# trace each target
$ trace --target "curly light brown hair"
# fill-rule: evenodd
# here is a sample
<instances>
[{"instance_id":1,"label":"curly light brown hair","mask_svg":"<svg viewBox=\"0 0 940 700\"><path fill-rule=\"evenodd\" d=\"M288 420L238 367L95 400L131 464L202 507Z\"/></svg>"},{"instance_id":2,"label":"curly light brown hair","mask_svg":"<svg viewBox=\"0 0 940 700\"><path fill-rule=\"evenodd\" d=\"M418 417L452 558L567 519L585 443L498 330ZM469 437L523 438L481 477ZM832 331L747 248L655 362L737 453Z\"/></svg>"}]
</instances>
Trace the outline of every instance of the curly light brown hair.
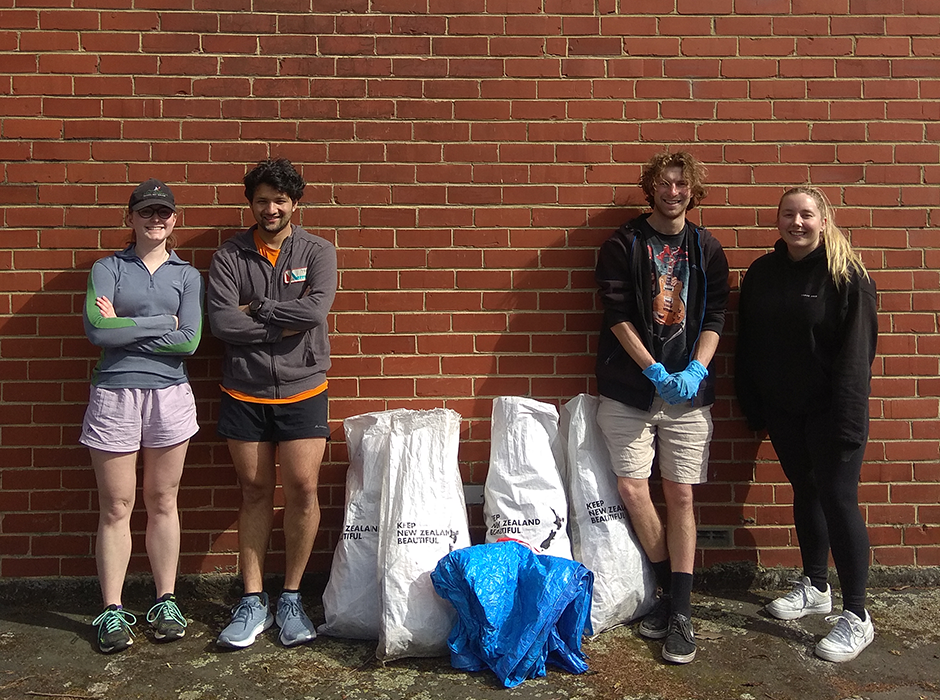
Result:
<instances>
[{"instance_id":1,"label":"curly light brown hair","mask_svg":"<svg viewBox=\"0 0 940 700\"><path fill-rule=\"evenodd\" d=\"M642 189L648 203L653 206L655 185L666 168L677 167L682 169L684 179L690 184L690 202L686 210L690 211L696 207L707 194L704 183L707 172L706 167L690 153L686 151L671 152L663 151L654 155L643 168L638 184Z\"/></svg>"}]
</instances>

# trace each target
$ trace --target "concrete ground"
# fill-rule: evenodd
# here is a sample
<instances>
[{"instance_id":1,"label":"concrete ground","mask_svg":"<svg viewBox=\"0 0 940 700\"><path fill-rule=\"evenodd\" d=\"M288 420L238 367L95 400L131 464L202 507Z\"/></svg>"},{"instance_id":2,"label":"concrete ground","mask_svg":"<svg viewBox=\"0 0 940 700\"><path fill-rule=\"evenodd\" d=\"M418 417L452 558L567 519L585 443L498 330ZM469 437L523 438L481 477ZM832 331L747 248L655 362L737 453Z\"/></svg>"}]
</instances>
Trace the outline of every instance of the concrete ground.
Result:
<instances>
[{"instance_id":1,"label":"concrete ground","mask_svg":"<svg viewBox=\"0 0 940 700\"><path fill-rule=\"evenodd\" d=\"M785 586L785 575L749 581L755 585L723 592L715 590L715 576L701 577L710 592L697 592L692 600L699 645L697 660L683 667L662 662L659 643L639 638L634 625L611 630L584 644L591 669L578 677L550 667L546 678L526 682L512 690L503 689L490 672L466 673L453 670L447 658L401 660L384 666L374 658L375 643L322 638L300 648L284 649L270 631L248 649L227 652L216 647L214 638L228 620L229 609L238 595L238 584L230 578L198 577L184 579L179 589L180 606L191 620L186 637L171 644L154 643L145 623L139 623L135 644L123 653L107 656L97 653L91 621L100 609L94 580L0 580L0 699L41 698L191 700L355 699L476 700L503 699L590 700L940 700L940 589L934 576L909 579L924 588L900 583L871 590L870 609L876 625L876 641L856 661L836 665L814 658L813 646L830 628L822 616L787 622L773 620L760 609ZM148 582L142 579L128 583L125 605L142 619L152 601ZM305 592L308 611L316 622L323 621L319 598L323 581L313 581Z\"/></svg>"}]
</instances>

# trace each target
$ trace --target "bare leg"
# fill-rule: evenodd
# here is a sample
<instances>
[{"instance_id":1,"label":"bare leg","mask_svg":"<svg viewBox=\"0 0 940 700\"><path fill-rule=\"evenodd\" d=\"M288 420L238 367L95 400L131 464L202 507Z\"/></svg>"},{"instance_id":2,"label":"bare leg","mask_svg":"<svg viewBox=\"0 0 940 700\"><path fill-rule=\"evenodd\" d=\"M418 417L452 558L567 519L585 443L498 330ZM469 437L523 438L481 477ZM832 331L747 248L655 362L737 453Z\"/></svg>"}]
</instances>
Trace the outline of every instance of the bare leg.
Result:
<instances>
[{"instance_id":1,"label":"bare leg","mask_svg":"<svg viewBox=\"0 0 940 700\"><path fill-rule=\"evenodd\" d=\"M618 490L630 517L631 523L640 543L651 562L660 562L669 558L670 552L667 548L666 531L661 518L652 501L647 479L639 479L618 477Z\"/></svg>"},{"instance_id":2,"label":"bare leg","mask_svg":"<svg viewBox=\"0 0 940 700\"><path fill-rule=\"evenodd\" d=\"M319 472L326 444L325 437L287 441L279 443L279 460L281 467L285 505L284 527L286 554L285 588L295 590L299 587L317 535L320 519L320 510L318 498L318 488Z\"/></svg>"},{"instance_id":3,"label":"bare leg","mask_svg":"<svg viewBox=\"0 0 940 700\"><path fill-rule=\"evenodd\" d=\"M98 490L99 510L99 521L96 542L96 562L104 606L121 605L122 591L131 552L130 520L135 501L136 489L136 470L137 452L125 453L116 453L90 449L91 461L95 472Z\"/></svg>"},{"instance_id":4,"label":"bare leg","mask_svg":"<svg viewBox=\"0 0 940 700\"><path fill-rule=\"evenodd\" d=\"M693 570L697 536L696 525L693 504L693 492L691 484L682 484L663 479L662 484L667 515L666 533L668 550L672 571L691 574Z\"/></svg>"},{"instance_id":5,"label":"bare leg","mask_svg":"<svg viewBox=\"0 0 940 700\"><path fill-rule=\"evenodd\" d=\"M240 565L245 593L263 591L263 577L265 556L268 548L273 521L273 503L276 480L275 457L275 444L268 442L248 442L229 439L228 446L241 488L242 502L239 514L239 549Z\"/></svg>"},{"instance_id":6,"label":"bare leg","mask_svg":"<svg viewBox=\"0 0 940 700\"><path fill-rule=\"evenodd\" d=\"M154 578L157 598L174 591L179 562L180 540L180 523L177 505L177 496L189 440L177 445L165 448L142 448L141 452L144 470L143 481L143 496L148 516L146 536L146 546Z\"/></svg>"}]
</instances>

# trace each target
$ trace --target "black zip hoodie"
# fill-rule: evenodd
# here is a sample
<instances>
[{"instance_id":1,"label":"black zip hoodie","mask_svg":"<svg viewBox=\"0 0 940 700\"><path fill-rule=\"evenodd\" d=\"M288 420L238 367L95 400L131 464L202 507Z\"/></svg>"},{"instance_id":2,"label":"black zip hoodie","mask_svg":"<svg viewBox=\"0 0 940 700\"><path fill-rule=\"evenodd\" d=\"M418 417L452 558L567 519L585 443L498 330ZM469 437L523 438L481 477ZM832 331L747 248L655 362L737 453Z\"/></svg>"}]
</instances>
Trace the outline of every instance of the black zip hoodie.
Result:
<instances>
[{"instance_id":1,"label":"black zip hoodie","mask_svg":"<svg viewBox=\"0 0 940 700\"><path fill-rule=\"evenodd\" d=\"M829 422L833 438L850 446L860 446L867 436L871 371L877 340L876 288L872 280L854 272L848 282L837 289L829 273L825 248L820 246L799 261L790 260L784 240L778 240L773 251L759 258L750 266L741 285L739 330L735 379L739 402L751 429L758 430L765 426L767 417L777 411L798 415L808 415Z\"/></svg>"},{"instance_id":2,"label":"black zip hoodie","mask_svg":"<svg viewBox=\"0 0 940 700\"><path fill-rule=\"evenodd\" d=\"M623 348L611 329L623 321L629 322L636 328L645 347L652 353L652 262L649 256L647 227L641 225L647 214L625 224L601 246L595 273L604 310L604 318L599 341L596 368L599 393L627 405L648 411L656 394L653 384L642 374L642 370ZM699 337L703 331L710 330L721 335L729 291L727 261L719 242L704 228L692 226L688 252L690 269L687 310L686 350L690 360ZM696 407L713 404L715 379L711 371L692 400Z\"/></svg>"}]
</instances>

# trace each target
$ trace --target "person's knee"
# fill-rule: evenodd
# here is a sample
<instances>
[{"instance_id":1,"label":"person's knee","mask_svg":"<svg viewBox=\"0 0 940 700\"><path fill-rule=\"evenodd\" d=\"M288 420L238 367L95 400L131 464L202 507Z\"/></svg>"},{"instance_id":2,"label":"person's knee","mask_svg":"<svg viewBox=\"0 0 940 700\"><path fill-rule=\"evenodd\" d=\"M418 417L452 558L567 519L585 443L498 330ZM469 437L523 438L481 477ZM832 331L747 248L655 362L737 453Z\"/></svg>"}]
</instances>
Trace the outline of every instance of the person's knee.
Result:
<instances>
[{"instance_id":1,"label":"person's knee","mask_svg":"<svg viewBox=\"0 0 940 700\"><path fill-rule=\"evenodd\" d=\"M819 499L822 510L831 528L837 528L843 530L865 528L865 520L859 508L857 496L842 494L821 494Z\"/></svg>"},{"instance_id":2,"label":"person's knee","mask_svg":"<svg viewBox=\"0 0 940 700\"><path fill-rule=\"evenodd\" d=\"M118 497L100 501L100 519L104 525L115 525L129 520L133 511L134 505L134 498L122 498Z\"/></svg>"},{"instance_id":3,"label":"person's knee","mask_svg":"<svg viewBox=\"0 0 940 700\"><path fill-rule=\"evenodd\" d=\"M618 490L628 512L632 512L636 509L651 505L651 498L647 479L618 478Z\"/></svg>"},{"instance_id":4,"label":"person's knee","mask_svg":"<svg viewBox=\"0 0 940 700\"><path fill-rule=\"evenodd\" d=\"M289 455L284 454L281 461L281 471L284 496L287 504L306 509L317 507L318 501L319 477L320 460L312 458L316 455L304 454L300 455L294 454Z\"/></svg>"},{"instance_id":5,"label":"person's knee","mask_svg":"<svg viewBox=\"0 0 940 700\"><path fill-rule=\"evenodd\" d=\"M266 505L272 507L275 489L275 484L266 480L241 480L240 485L243 505L250 506Z\"/></svg>"},{"instance_id":6,"label":"person's knee","mask_svg":"<svg viewBox=\"0 0 940 700\"><path fill-rule=\"evenodd\" d=\"M667 509L677 511L692 511L694 502L692 484L675 483L664 478L663 483L663 494Z\"/></svg>"},{"instance_id":7,"label":"person's knee","mask_svg":"<svg viewBox=\"0 0 940 700\"><path fill-rule=\"evenodd\" d=\"M172 515L177 514L177 489L168 489L144 494L144 502L149 517Z\"/></svg>"},{"instance_id":8,"label":"person's knee","mask_svg":"<svg viewBox=\"0 0 940 700\"><path fill-rule=\"evenodd\" d=\"M285 484L284 491L285 505L290 508L296 508L306 512L319 511L318 486L317 479L309 479L307 480L300 480L289 485Z\"/></svg>"}]
</instances>

